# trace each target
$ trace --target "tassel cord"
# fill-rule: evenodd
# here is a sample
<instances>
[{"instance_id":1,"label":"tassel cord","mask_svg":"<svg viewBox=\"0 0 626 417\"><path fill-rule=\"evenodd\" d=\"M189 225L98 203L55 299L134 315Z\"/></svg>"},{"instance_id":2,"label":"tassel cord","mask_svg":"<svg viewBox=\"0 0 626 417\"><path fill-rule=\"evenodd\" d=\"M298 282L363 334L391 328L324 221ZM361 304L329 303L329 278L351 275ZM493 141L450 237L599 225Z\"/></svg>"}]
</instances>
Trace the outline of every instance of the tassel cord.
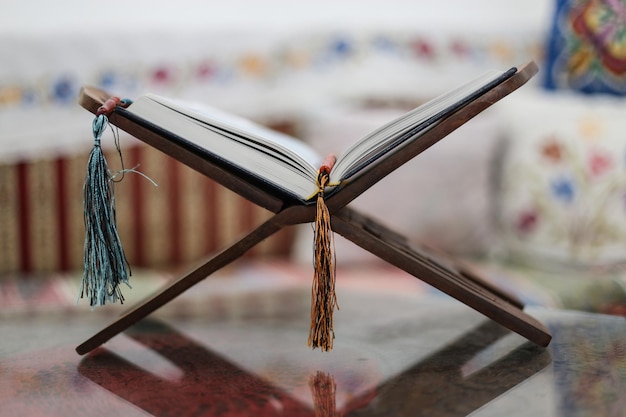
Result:
<instances>
[{"instance_id":1,"label":"tassel cord","mask_svg":"<svg viewBox=\"0 0 626 417\"><path fill-rule=\"evenodd\" d=\"M328 182L328 173L319 173L318 184L317 211L315 225L315 241L314 278L312 286L311 323L308 344L314 349L319 347L324 351L332 350L334 338L334 327L333 312L338 306L335 290L335 266L334 243L330 220L330 214L324 200L324 189Z\"/></svg>"},{"instance_id":2,"label":"tassel cord","mask_svg":"<svg viewBox=\"0 0 626 417\"><path fill-rule=\"evenodd\" d=\"M85 229L84 258L84 269L79 298L87 297L92 307L110 302L124 301L120 286L121 282L129 286L130 267L125 256L116 224L116 217L114 187L116 182L122 181L126 172L136 172L157 186L154 181L134 167L130 169L124 168L124 162L121 150L118 131L112 127L116 147L122 166L121 171L111 172L106 161L101 145L101 137L109 124L108 115L112 114L117 105L125 106L129 102L112 97L99 108L93 123L94 146L88 160L87 173L83 187L83 200Z\"/></svg>"},{"instance_id":3,"label":"tassel cord","mask_svg":"<svg viewBox=\"0 0 626 417\"><path fill-rule=\"evenodd\" d=\"M128 280L130 269L124 253L116 226L116 219L114 189L114 183L100 144L101 137L108 124L108 118L103 115L98 115L93 122L94 145L88 161L88 171L83 190L84 217L86 232L84 248L84 271L80 291L80 297L87 296L92 307L96 305L103 305L108 302L125 301L119 286L122 282L130 286Z\"/></svg>"}]
</instances>

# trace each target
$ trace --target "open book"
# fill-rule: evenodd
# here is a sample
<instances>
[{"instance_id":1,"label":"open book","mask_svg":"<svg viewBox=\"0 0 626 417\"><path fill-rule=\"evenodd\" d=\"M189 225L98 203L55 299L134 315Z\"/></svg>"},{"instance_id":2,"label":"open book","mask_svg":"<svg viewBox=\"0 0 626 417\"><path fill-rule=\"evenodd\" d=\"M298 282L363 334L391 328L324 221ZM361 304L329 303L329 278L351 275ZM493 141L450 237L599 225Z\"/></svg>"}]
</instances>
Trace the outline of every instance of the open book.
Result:
<instances>
[{"instance_id":1,"label":"open book","mask_svg":"<svg viewBox=\"0 0 626 417\"><path fill-rule=\"evenodd\" d=\"M317 179L319 170L325 155L318 155L311 147L295 138L271 130L245 119L199 104L173 100L153 95L146 95L136 99L125 111L126 117L139 124L161 132L164 136L205 159L227 165L276 194L287 196L306 204L313 201L318 189ZM336 155L336 162L330 171L327 195L366 171L387 156L399 151L406 145L419 139L421 135L451 114L515 74L516 68L505 71L491 71L457 88L431 100L374 131L357 141L340 155Z\"/></svg>"},{"instance_id":2,"label":"open book","mask_svg":"<svg viewBox=\"0 0 626 417\"><path fill-rule=\"evenodd\" d=\"M205 262L169 284L78 346L76 350L81 354L87 353L172 300L216 271L237 259L260 242L288 226L316 221L316 239L318 234L318 219L327 238L337 233L364 249L456 299L541 346L547 346L551 339L548 328L523 311L523 302L490 283L463 263L411 244L406 237L363 215L348 206L351 201L381 179L523 85L538 72L537 66L532 61L522 68L490 73L433 100L366 136L338 158L332 169L306 145L294 139L197 105L189 105L152 96L141 97L125 109L128 103L94 87L82 88L79 103L97 116L94 122L94 144L98 141L103 125L98 122L108 114L112 124L275 214L230 246L209 257ZM327 241L315 239L316 252L309 345L330 349L334 338L332 315L336 301L334 290L334 271L330 246ZM330 183L329 189L322 188Z\"/></svg>"}]
</instances>

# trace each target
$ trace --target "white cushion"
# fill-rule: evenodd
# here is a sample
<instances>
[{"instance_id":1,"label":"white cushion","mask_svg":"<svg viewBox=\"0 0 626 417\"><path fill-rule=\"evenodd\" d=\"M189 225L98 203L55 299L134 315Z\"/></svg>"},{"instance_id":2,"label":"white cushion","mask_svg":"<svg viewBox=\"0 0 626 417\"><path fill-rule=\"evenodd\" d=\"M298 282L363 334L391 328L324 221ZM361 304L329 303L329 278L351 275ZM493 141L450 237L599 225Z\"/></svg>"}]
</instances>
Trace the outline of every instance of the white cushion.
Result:
<instances>
[{"instance_id":1,"label":"white cushion","mask_svg":"<svg viewBox=\"0 0 626 417\"><path fill-rule=\"evenodd\" d=\"M547 260L557 264L603 266L626 260L626 100L612 97L594 97L562 93L550 93L530 90L518 95L504 107L508 139L508 146L503 157L498 175L500 185L495 203L499 228L499 237L507 253L515 258L535 263Z\"/></svg>"}]
</instances>

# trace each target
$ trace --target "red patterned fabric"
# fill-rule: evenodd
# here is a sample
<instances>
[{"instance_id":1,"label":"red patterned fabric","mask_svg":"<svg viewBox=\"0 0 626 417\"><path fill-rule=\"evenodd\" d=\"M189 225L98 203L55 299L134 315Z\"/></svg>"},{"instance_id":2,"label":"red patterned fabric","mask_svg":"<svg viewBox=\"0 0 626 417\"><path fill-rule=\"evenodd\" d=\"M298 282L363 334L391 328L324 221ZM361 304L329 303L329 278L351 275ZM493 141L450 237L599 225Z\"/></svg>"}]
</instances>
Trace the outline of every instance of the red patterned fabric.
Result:
<instances>
[{"instance_id":1,"label":"red patterned fabric","mask_svg":"<svg viewBox=\"0 0 626 417\"><path fill-rule=\"evenodd\" d=\"M131 266L151 267L174 265L199 259L229 244L267 218L270 214L169 157L143 144L123 149L124 168L136 167L158 183L156 187L140 175L129 173L115 186L118 229ZM83 264L84 223L82 209L82 186L86 170L87 155L80 154L4 165L0 166L0 273L63 271L81 269ZM272 237L251 251L250 256L285 256L289 254L293 233L288 229ZM106 156L112 170L122 169L118 153L109 151Z\"/></svg>"}]
</instances>

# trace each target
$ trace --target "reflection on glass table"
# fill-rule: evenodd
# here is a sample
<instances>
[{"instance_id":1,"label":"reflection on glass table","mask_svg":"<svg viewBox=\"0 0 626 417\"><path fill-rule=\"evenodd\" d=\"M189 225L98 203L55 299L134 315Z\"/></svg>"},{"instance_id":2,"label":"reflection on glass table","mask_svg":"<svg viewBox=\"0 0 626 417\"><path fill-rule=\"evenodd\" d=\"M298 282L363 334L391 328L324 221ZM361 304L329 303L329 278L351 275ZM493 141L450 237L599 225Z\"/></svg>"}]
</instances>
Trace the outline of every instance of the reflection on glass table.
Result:
<instances>
[{"instance_id":1,"label":"reflection on glass table","mask_svg":"<svg viewBox=\"0 0 626 417\"><path fill-rule=\"evenodd\" d=\"M533 309L531 313L547 325L555 338L547 349L539 348L459 303L438 294L343 289L335 326L335 349L330 352L311 351L306 345L308 322L308 290L304 289L276 298L285 304L272 307L259 297L233 297L204 315L168 315L146 319L85 357L76 355L74 345L111 318L97 313L90 316L41 315L8 317L0 321L0 333L3 337L0 353L0 415L95 416L105 415L202 416L497 416L548 416L619 415L626 406L626 322L623 318L564 311Z\"/></svg>"}]
</instances>

